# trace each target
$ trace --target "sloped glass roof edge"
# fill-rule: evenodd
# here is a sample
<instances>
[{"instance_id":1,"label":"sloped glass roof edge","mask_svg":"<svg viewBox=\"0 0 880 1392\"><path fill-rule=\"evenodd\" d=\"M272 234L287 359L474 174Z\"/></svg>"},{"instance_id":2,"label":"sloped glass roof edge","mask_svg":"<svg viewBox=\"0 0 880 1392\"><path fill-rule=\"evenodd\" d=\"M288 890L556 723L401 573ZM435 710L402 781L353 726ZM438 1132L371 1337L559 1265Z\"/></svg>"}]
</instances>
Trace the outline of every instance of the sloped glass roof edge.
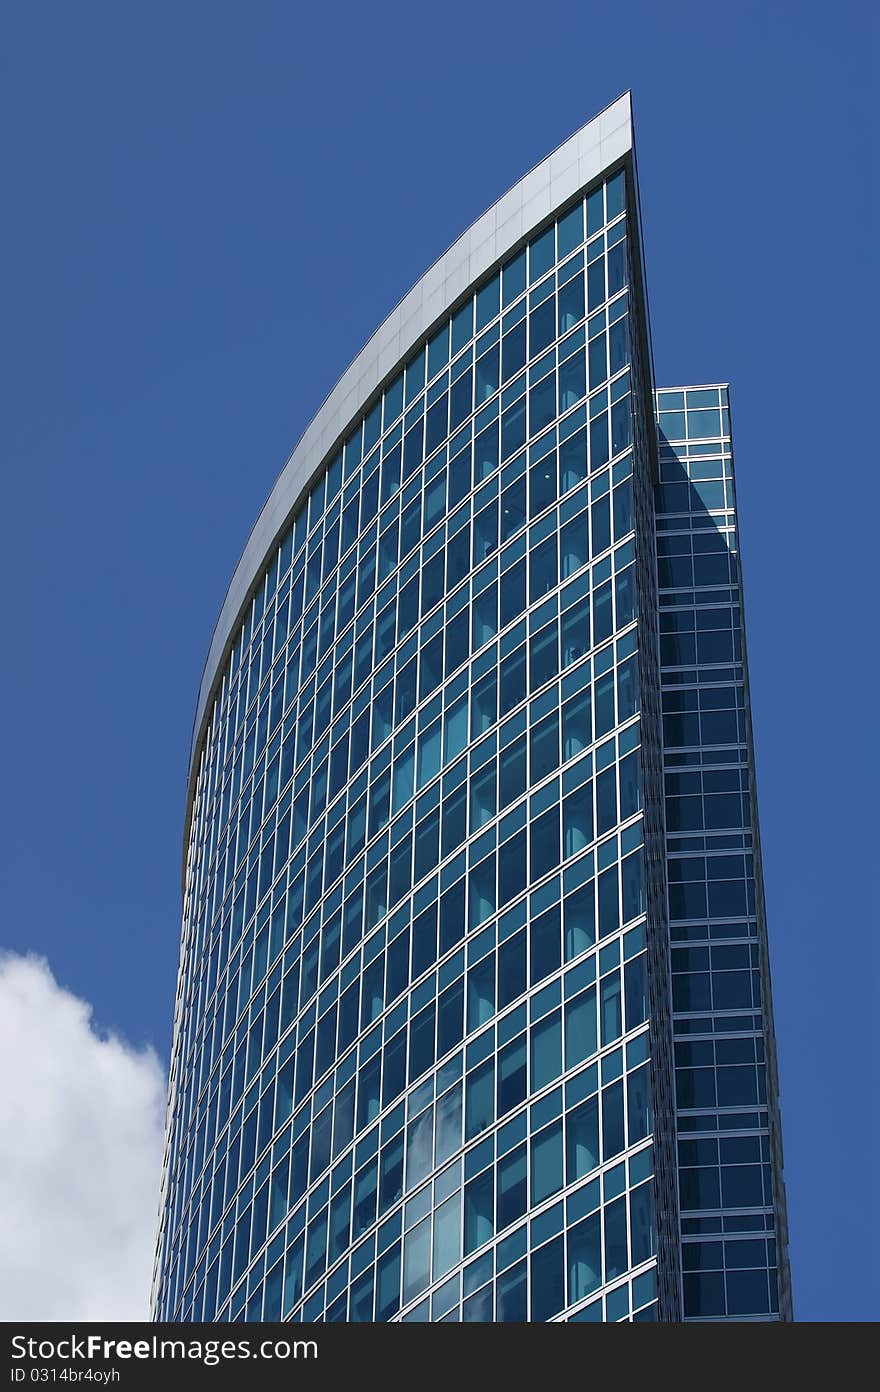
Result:
<instances>
[{"instance_id":1,"label":"sloped glass roof edge","mask_svg":"<svg viewBox=\"0 0 880 1392\"><path fill-rule=\"evenodd\" d=\"M624 157L633 147L631 96L628 90L561 144L490 207L441 255L389 314L346 369L304 431L274 485L252 529L230 581L212 637L200 684L190 752L190 783L217 677L254 585L272 547L279 538L302 493L356 415L412 349L463 294L533 230L583 188Z\"/></svg>"}]
</instances>

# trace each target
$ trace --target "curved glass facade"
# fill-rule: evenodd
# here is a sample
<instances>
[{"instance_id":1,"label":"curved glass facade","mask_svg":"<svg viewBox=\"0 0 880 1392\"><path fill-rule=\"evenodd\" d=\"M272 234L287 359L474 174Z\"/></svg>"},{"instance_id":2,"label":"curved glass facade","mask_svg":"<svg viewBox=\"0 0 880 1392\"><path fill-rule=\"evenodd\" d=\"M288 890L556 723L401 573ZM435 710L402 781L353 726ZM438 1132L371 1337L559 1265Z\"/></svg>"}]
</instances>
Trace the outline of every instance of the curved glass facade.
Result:
<instances>
[{"instance_id":1,"label":"curved glass facade","mask_svg":"<svg viewBox=\"0 0 880 1392\"><path fill-rule=\"evenodd\" d=\"M623 158L552 213L409 347L382 390L363 403L270 548L216 675L194 754L184 882L184 923L154 1312L169 1320L609 1320L681 1317L668 940L662 831L660 692L652 492L656 456L631 157Z\"/></svg>"}]
</instances>

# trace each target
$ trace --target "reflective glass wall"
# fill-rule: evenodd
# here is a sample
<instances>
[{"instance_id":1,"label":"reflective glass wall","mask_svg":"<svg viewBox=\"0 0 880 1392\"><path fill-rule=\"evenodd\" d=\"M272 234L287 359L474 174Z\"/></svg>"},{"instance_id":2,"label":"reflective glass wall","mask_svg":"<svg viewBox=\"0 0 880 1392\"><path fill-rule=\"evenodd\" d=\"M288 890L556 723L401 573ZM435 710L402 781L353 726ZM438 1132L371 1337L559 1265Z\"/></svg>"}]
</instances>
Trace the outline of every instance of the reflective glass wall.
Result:
<instances>
[{"instance_id":1,"label":"reflective glass wall","mask_svg":"<svg viewBox=\"0 0 880 1392\"><path fill-rule=\"evenodd\" d=\"M200 760L186 871L186 924L157 1314L170 1319L651 1319L656 1293L633 474L647 465L633 453L628 222L622 169L552 221L420 345L321 474L270 563L224 672Z\"/></svg>"},{"instance_id":2,"label":"reflective glass wall","mask_svg":"<svg viewBox=\"0 0 880 1392\"><path fill-rule=\"evenodd\" d=\"M772 1318L791 1313L769 972L762 895L728 396L726 386L659 391L660 479L656 501L665 786L684 1307L685 1318Z\"/></svg>"}]
</instances>

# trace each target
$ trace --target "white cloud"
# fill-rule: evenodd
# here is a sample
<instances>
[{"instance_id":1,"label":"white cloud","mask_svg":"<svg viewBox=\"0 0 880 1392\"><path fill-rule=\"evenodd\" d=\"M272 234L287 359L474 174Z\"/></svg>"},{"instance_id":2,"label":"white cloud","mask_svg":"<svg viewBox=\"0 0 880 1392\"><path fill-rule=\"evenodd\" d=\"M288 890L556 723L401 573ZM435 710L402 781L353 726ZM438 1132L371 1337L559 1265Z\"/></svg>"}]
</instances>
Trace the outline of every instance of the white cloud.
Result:
<instances>
[{"instance_id":1,"label":"white cloud","mask_svg":"<svg viewBox=\"0 0 880 1392\"><path fill-rule=\"evenodd\" d=\"M0 1253L0 1319L11 1320L147 1319L159 1191L165 1095L165 1074L153 1050L136 1050L115 1036L102 1037L92 1022L92 1007L57 984L45 959L0 955Z\"/></svg>"}]
</instances>

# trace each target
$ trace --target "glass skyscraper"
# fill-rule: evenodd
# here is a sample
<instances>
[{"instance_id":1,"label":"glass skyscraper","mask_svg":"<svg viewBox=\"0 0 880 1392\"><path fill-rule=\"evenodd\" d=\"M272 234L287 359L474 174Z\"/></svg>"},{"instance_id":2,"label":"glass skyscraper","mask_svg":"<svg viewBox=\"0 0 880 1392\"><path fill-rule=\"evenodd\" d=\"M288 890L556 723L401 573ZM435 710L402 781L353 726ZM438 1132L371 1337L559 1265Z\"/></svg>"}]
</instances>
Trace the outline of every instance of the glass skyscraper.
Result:
<instances>
[{"instance_id":1,"label":"glass skyscraper","mask_svg":"<svg viewBox=\"0 0 880 1392\"><path fill-rule=\"evenodd\" d=\"M153 1313L166 1320L477 1321L771 1319L791 1318L773 1033L757 827L727 388L715 385L654 391L630 106L627 94L572 137L467 231L392 312L334 388L277 480L236 568L215 632L198 699L186 816L182 936Z\"/></svg>"}]
</instances>

